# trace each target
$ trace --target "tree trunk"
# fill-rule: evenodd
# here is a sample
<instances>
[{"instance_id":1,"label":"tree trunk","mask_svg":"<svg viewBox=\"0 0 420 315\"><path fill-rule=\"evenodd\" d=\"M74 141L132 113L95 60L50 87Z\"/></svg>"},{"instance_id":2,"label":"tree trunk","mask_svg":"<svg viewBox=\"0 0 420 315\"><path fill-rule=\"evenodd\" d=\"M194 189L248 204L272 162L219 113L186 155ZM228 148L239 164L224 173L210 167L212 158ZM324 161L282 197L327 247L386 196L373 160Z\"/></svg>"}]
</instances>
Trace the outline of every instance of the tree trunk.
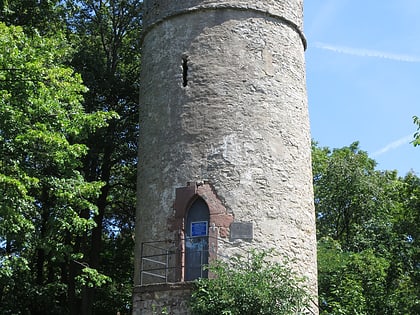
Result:
<instances>
[{"instance_id":1,"label":"tree trunk","mask_svg":"<svg viewBox=\"0 0 420 315\"><path fill-rule=\"evenodd\" d=\"M92 231L89 260L89 266L92 268L98 269L100 265L100 256L102 248L102 243L103 221L107 204L107 199L109 192L109 184L111 169L111 146L105 144L106 148L104 153L102 169L102 175L100 180L106 182L97 201L98 213L94 218L96 226ZM95 297L95 288L86 287L83 289L82 304L82 315L91 315L93 312L93 305Z\"/></svg>"}]
</instances>

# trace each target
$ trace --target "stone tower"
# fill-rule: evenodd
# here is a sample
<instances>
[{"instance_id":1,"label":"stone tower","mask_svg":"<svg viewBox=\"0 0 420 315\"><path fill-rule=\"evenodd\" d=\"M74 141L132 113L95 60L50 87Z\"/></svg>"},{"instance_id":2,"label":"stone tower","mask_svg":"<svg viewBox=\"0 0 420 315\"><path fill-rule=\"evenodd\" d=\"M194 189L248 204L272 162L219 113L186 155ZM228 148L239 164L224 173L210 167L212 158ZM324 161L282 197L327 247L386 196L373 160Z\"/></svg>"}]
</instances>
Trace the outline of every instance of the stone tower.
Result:
<instances>
[{"instance_id":1,"label":"stone tower","mask_svg":"<svg viewBox=\"0 0 420 315\"><path fill-rule=\"evenodd\" d=\"M317 284L315 222L312 187L310 134L306 92L304 51L306 44L302 29L303 0L144 0L144 20L140 106L140 141L135 261L134 314L148 314L164 305L174 314L185 314L184 297L189 295L189 280L208 276L201 266L218 257L226 258L251 248L275 248L282 254L296 259L295 270L307 277L315 295Z\"/></svg>"}]
</instances>

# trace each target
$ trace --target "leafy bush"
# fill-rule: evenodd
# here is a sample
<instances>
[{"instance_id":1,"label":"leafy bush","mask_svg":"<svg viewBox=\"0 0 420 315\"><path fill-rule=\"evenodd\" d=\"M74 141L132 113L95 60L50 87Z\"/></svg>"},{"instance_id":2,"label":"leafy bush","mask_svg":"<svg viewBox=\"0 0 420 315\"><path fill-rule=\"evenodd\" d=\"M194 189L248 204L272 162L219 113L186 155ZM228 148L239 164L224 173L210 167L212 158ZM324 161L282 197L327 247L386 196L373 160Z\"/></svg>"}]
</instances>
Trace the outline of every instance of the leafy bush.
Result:
<instances>
[{"instance_id":1,"label":"leafy bush","mask_svg":"<svg viewBox=\"0 0 420 315\"><path fill-rule=\"evenodd\" d=\"M193 314L198 315L212 315L216 314L227 315L274 315L303 313L310 301L308 290L304 283L304 279L298 277L287 265L271 261L268 251L253 251L248 258L240 256L235 257L228 262L218 260L209 267L210 274L214 275L213 279L202 278L197 280L192 295L190 306Z\"/></svg>"}]
</instances>

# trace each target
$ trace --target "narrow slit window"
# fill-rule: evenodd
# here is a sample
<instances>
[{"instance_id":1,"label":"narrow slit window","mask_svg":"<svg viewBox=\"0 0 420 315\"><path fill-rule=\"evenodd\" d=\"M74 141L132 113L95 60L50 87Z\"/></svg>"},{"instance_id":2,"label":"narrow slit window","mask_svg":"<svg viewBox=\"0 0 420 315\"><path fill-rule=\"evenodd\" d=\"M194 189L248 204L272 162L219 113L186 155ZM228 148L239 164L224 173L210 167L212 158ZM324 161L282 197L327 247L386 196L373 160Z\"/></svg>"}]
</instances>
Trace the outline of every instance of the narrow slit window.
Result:
<instances>
[{"instance_id":1,"label":"narrow slit window","mask_svg":"<svg viewBox=\"0 0 420 315\"><path fill-rule=\"evenodd\" d=\"M186 57L185 56L182 60L182 66L183 76L182 74L183 80L183 87L186 87L188 84L188 58Z\"/></svg>"}]
</instances>

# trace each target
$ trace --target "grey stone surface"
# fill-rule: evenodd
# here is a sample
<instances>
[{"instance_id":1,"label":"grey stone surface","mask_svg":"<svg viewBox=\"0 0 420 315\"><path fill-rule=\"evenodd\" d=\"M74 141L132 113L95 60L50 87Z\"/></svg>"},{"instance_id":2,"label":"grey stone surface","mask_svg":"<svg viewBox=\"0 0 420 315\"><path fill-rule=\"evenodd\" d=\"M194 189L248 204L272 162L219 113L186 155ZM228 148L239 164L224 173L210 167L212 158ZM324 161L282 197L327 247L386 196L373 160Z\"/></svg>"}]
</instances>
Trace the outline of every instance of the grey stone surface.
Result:
<instances>
[{"instance_id":1,"label":"grey stone surface","mask_svg":"<svg viewBox=\"0 0 420 315\"><path fill-rule=\"evenodd\" d=\"M296 259L295 269L301 274L308 277L308 282L315 293L317 286L315 224L311 168L311 150L305 76L304 45L302 38L302 0L230 1L212 1L196 0L176 1L145 1L145 32L143 40L140 106L140 124L141 132L139 161L135 280L139 285L140 245L142 241L174 239L175 235L168 228L168 218L172 216L176 188L184 186L189 181L209 181L226 208L238 222L252 222L254 229L253 241L217 248L227 254L233 254L237 247L257 246L276 249L282 254Z\"/></svg>"},{"instance_id":2,"label":"grey stone surface","mask_svg":"<svg viewBox=\"0 0 420 315\"><path fill-rule=\"evenodd\" d=\"M182 315L190 314L188 309L188 305L191 295L192 283L181 283L177 284L164 284L144 286L135 288L133 303L133 315L155 315L159 314Z\"/></svg>"}]
</instances>

